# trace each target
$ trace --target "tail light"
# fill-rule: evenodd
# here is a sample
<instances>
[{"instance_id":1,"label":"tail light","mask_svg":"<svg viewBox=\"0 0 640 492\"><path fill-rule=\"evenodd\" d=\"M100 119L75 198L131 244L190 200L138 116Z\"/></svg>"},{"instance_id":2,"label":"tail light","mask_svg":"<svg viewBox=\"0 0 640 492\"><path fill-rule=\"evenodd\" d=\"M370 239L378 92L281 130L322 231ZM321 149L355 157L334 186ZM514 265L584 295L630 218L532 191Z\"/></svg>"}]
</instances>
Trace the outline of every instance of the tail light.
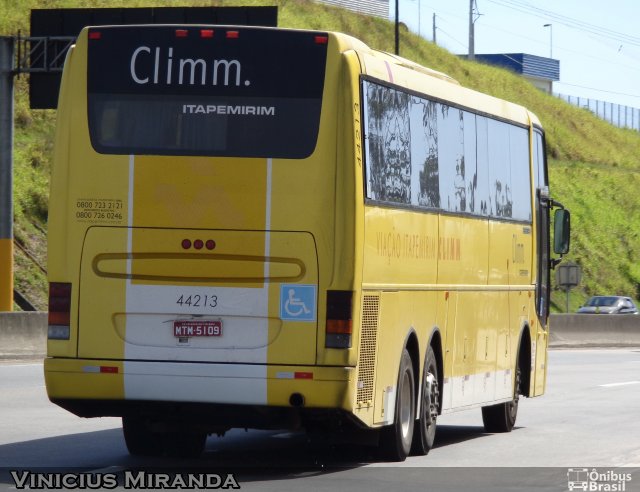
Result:
<instances>
[{"instance_id":1,"label":"tail light","mask_svg":"<svg viewBox=\"0 0 640 492\"><path fill-rule=\"evenodd\" d=\"M325 348L350 348L352 343L352 303L353 291L327 291L326 327Z\"/></svg>"},{"instance_id":2,"label":"tail light","mask_svg":"<svg viewBox=\"0 0 640 492\"><path fill-rule=\"evenodd\" d=\"M48 324L48 339L67 340L70 338L70 319L71 297L71 283L58 283L52 282L49 286L49 301Z\"/></svg>"}]
</instances>

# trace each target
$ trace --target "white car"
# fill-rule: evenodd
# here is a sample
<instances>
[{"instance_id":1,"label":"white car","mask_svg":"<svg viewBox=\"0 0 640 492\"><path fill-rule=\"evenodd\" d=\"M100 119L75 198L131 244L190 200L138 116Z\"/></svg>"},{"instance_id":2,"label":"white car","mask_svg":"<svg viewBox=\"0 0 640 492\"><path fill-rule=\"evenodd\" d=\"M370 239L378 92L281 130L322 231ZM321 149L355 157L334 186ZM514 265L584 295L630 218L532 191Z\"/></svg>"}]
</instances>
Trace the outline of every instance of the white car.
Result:
<instances>
[{"instance_id":1,"label":"white car","mask_svg":"<svg viewBox=\"0 0 640 492\"><path fill-rule=\"evenodd\" d=\"M577 313L588 314L638 314L638 310L631 298L620 296L593 296L588 300L586 304L578 309Z\"/></svg>"}]
</instances>

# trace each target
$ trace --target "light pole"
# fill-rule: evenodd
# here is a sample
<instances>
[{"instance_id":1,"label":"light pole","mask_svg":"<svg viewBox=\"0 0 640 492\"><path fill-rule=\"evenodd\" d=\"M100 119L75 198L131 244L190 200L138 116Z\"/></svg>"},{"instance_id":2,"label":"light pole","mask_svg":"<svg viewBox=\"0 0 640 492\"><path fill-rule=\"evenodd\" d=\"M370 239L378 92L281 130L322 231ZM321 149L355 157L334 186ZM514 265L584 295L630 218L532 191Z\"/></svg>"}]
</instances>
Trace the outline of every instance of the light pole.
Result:
<instances>
[{"instance_id":1,"label":"light pole","mask_svg":"<svg viewBox=\"0 0 640 492\"><path fill-rule=\"evenodd\" d=\"M475 21L477 21L482 14L479 13L477 5L477 0L470 0L469 13L469 34L468 57L469 60L475 60L475 36L474 27Z\"/></svg>"},{"instance_id":2,"label":"light pole","mask_svg":"<svg viewBox=\"0 0 640 492\"><path fill-rule=\"evenodd\" d=\"M552 50L553 44L553 34L552 36L553 29L553 25L549 23L550 24L545 24L544 27L549 27L550 37L550 58L553 58Z\"/></svg>"},{"instance_id":3,"label":"light pole","mask_svg":"<svg viewBox=\"0 0 640 492\"><path fill-rule=\"evenodd\" d=\"M418 34L421 38L421 1L423 0L411 0L413 3L414 1L417 3L418 11Z\"/></svg>"}]
</instances>

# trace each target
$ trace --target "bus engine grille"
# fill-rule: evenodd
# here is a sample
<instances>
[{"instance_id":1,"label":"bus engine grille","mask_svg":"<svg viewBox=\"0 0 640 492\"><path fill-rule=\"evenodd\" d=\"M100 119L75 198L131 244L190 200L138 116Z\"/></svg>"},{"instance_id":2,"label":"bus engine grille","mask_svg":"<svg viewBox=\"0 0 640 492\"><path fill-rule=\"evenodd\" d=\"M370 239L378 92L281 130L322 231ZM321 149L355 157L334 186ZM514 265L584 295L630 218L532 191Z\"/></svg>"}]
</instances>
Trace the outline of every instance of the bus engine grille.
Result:
<instances>
[{"instance_id":1,"label":"bus engine grille","mask_svg":"<svg viewBox=\"0 0 640 492\"><path fill-rule=\"evenodd\" d=\"M373 395L377 333L378 324L379 302L379 296L369 295L363 297L360 347L358 365L358 378L356 399L358 405L373 406Z\"/></svg>"}]
</instances>

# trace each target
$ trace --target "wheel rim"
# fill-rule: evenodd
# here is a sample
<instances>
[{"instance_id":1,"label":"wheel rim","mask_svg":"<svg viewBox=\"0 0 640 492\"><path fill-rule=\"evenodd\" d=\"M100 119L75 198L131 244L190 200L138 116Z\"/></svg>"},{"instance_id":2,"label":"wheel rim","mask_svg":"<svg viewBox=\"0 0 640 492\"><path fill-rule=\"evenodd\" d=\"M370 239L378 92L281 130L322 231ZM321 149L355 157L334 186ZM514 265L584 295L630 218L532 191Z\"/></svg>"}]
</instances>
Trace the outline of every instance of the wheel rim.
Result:
<instances>
[{"instance_id":1,"label":"wheel rim","mask_svg":"<svg viewBox=\"0 0 640 492\"><path fill-rule=\"evenodd\" d=\"M427 385L428 390L427 393L427 412L426 414L427 430L435 423L438 414L439 398L439 391L437 378L433 372L430 372L434 369L430 367L430 370L427 375L428 384Z\"/></svg>"},{"instance_id":2,"label":"wheel rim","mask_svg":"<svg viewBox=\"0 0 640 492\"><path fill-rule=\"evenodd\" d=\"M411 379L407 371L403 376L400 400L400 421L403 438L407 438L411 429L412 411L412 396Z\"/></svg>"},{"instance_id":3,"label":"wheel rim","mask_svg":"<svg viewBox=\"0 0 640 492\"><path fill-rule=\"evenodd\" d=\"M521 376L521 372L519 368L516 369L514 388L514 396L513 400L509 403L508 408L509 415L512 420L516 420L515 419L517 415L520 392Z\"/></svg>"}]
</instances>

